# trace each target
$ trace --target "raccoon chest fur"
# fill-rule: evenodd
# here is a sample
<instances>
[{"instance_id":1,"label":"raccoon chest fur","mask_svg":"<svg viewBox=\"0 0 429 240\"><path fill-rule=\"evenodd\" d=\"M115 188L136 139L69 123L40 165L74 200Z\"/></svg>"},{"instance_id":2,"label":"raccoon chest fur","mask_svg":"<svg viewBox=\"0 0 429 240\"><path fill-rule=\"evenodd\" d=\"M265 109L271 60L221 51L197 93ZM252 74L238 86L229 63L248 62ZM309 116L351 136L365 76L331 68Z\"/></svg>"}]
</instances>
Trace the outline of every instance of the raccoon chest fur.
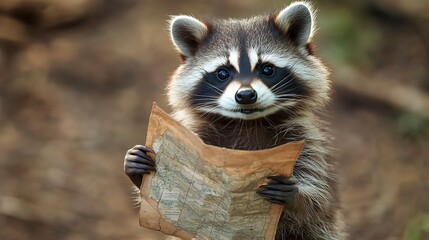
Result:
<instances>
[{"instance_id":1,"label":"raccoon chest fur","mask_svg":"<svg viewBox=\"0 0 429 240\"><path fill-rule=\"evenodd\" d=\"M275 121L272 121L268 119L248 121L239 120L223 119L207 125L205 125L206 127L200 129L197 133L203 141L207 144L233 149L248 150L258 150L272 148L284 144L288 142L302 139L302 132L297 128L285 128Z\"/></svg>"}]
</instances>

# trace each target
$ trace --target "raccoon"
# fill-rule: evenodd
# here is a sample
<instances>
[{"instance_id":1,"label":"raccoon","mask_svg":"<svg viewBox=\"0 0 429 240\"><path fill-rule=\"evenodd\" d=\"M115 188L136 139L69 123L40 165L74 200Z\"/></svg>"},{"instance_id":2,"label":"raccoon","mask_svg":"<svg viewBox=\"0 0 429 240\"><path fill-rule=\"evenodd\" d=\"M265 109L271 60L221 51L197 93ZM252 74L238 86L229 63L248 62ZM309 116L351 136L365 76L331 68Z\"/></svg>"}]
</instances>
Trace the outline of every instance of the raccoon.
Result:
<instances>
[{"instance_id":1,"label":"raccoon","mask_svg":"<svg viewBox=\"0 0 429 240\"><path fill-rule=\"evenodd\" d=\"M270 148L293 141L305 140L306 144L294 168L293 177L271 176L268 184L257 190L261 197L272 203L284 206L284 210L279 222L276 239L300 239L304 240L321 239L345 239L346 235L337 193L333 166L329 161L328 139L323 129L325 125L316 114L323 110L329 99L330 88L329 71L314 53L312 39L315 32L314 12L310 4L303 2L295 2L280 11L270 15L241 19L199 20L190 16L174 16L170 22L171 38L180 55L182 62L169 81L167 89L168 100L173 111L172 116L188 128L198 134L205 143L233 149L254 150ZM126 173L138 188L141 184L143 174L156 170L154 163L147 153L154 151L142 145L137 145L126 152L124 164Z\"/></svg>"}]
</instances>

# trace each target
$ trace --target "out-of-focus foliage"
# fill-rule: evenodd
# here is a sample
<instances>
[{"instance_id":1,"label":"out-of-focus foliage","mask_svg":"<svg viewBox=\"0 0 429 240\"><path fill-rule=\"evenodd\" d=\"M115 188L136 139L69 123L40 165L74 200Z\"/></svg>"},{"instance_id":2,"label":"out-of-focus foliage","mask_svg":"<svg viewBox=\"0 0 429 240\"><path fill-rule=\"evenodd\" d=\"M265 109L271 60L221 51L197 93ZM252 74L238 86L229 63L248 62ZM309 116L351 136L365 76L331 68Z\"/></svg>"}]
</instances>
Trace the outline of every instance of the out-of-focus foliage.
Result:
<instances>
[{"instance_id":1,"label":"out-of-focus foliage","mask_svg":"<svg viewBox=\"0 0 429 240\"><path fill-rule=\"evenodd\" d=\"M398 130L402 135L409 137L413 137L424 136L427 134L427 130L429 129L428 125L429 123L427 120L420 116L415 114L409 113L402 113L397 120L397 124Z\"/></svg>"},{"instance_id":2,"label":"out-of-focus foliage","mask_svg":"<svg viewBox=\"0 0 429 240\"><path fill-rule=\"evenodd\" d=\"M404 236L404 240L418 240L425 239L429 238L429 215L427 214L423 214L414 218L408 223Z\"/></svg>"},{"instance_id":3,"label":"out-of-focus foliage","mask_svg":"<svg viewBox=\"0 0 429 240\"><path fill-rule=\"evenodd\" d=\"M347 63L348 64L355 64L366 68L371 67L372 56L381 42L381 34L375 23L366 18L365 15L358 13L352 9L346 7L330 8L321 13L319 17L319 25L323 26L323 29L319 29L324 38L321 40L323 44L323 48L320 48L321 53L327 58L328 58L330 63L334 65Z\"/></svg>"}]
</instances>

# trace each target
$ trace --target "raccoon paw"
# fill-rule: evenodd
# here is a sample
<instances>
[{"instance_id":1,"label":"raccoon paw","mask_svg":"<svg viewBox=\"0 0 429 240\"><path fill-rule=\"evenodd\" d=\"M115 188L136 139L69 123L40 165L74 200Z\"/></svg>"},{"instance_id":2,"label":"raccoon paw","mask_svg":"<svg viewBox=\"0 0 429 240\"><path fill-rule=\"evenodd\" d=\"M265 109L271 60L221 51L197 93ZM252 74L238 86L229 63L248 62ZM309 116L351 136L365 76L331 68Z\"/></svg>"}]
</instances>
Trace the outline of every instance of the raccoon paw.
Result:
<instances>
[{"instance_id":1,"label":"raccoon paw","mask_svg":"<svg viewBox=\"0 0 429 240\"><path fill-rule=\"evenodd\" d=\"M155 165L155 161L146 153L150 152L154 154L156 153L153 150L145 146L141 145L137 145L132 148L128 150L125 156L124 161L124 172L137 187L141 186L143 175L151 172L149 171L156 171Z\"/></svg>"},{"instance_id":2,"label":"raccoon paw","mask_svg":"<svg viewBox=\"0 0 429 240\"><path fill-rule=\"evenodd\" d=\"M269 201L269 202L285 206L289 205L295 201L296 194L298 193L298 188L296 180L285 177L279 176L271 176L267 178L272 180L266 185L261 186L257 191L258 194L262 196L265 200Z\"/></svg>"}]
</instances>

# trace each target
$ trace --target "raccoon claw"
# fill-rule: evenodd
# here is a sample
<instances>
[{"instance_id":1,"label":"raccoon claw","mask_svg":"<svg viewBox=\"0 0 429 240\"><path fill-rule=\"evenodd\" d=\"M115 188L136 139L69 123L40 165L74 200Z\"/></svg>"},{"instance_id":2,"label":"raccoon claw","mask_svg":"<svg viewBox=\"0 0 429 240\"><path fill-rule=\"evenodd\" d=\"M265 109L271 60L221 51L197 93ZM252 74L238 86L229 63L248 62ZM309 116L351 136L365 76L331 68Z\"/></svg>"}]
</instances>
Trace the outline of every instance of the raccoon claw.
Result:
<instances>
[{"instance_id":1,"label":"raccoon claw","mask_svg":"<svg viewBox=\"0 0 429 240\"><path fill-rule=\"evenodd\" d=\"M156 154L153 150L145 146L141 145L137 145L132 148L128 150L125 156L124 161L124 171L130 179L137 187L141 186L143 175L151 172L152 171L156 171L155 161L147 153L151 153Z\"/></svg>"},{"instance_id":2,"label":"raccoon claw","mask_svg":"<svg viewBox=\"0 0 429 240\"><path fill-rule=\"evenodd\" d=\"M297 181L293 179L288 178L279 176L271 176L267 178L271 180L267 185L261 186L256 192L266 200L272 203L287 206L294 202L296 195L298 192Z\"/></svg>"}]
</instances>

